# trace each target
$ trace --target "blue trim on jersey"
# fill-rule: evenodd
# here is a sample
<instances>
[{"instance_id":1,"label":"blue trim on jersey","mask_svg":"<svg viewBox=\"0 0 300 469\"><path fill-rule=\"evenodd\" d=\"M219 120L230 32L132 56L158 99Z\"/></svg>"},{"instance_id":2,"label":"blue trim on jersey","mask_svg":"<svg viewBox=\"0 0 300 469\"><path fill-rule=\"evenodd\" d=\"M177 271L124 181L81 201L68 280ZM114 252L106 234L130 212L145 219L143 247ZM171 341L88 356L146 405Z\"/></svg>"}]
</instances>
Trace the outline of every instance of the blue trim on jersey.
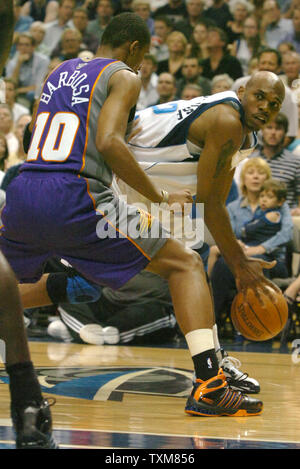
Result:
<instances>
[{"instance_id":1,"label":"blue trim on jersey","mask_svg":"<svg viewBox=\"0 0 300 469\"><path fill-rule=\"evenodd\" d=\"M186 143L189 128L193 121L203 113L210 108L216 106L214 105L221 104L227 102L233 102L237 104L239 108L239 111L242 123L244 123L244 111L241 104L239 100L232 97L224 98L210 103L204 104L199 105L199 107L175 126L168 134L156 147L157 148L179 145Z\"/></svg>"}]
</instances>

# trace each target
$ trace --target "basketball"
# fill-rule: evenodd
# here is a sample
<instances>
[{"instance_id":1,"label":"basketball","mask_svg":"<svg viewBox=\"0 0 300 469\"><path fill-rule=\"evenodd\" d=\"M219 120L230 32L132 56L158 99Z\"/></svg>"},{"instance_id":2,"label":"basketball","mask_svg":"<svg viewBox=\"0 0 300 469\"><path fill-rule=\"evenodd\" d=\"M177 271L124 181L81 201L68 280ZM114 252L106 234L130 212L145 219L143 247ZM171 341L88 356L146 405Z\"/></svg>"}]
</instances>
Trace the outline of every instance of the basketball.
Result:
<instances>
[{"instance_id":1,"label":"basketball","mask_svg":"<svg viewBox=\"0 0 300 469\"><path fill-rule=\"evenodd\" d=\"M245 302L243 299L243 295L240 291L234 298L231 308L231 317L234 327L246 338L253 341L266 341L276 336L284 327L288 318L288 306L283 294L273 290L274 301L264 293L260 293L261 303L253 290L248 289L246 295Z\"/></svg>"}]
</instances>

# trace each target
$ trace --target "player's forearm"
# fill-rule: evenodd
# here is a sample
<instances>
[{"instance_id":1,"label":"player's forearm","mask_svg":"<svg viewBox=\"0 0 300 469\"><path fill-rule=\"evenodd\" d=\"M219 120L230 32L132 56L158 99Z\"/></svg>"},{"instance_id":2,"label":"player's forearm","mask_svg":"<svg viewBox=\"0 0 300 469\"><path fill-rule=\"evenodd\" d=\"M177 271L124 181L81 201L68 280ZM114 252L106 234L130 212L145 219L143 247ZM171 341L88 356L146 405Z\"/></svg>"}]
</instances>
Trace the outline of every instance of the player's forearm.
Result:
<instances>
[{"instance_id":1,"label":"player's forearm","mask_svg":"<svg viewBox=\"0 0 300 469\"><path fill-rule=\"evenodd\" d=\"M108 146L98 147L98 149L114 173L127 184L152 202L159 203L162 201L162 194L160 190L157 190L151 181L140 167L124 142L117 138L111 138Z\"/></svg>"},{"instance_id":2,"label":"player's forearm","mask_svg":"<svg viewBox=\"0 0 300 469\"><path fill-rule=\"evenodd\" d=\"M2 75L3 69L5 65L8 58L12 42L13 34L14 17L13 8L13 0L0 0L0 75Z\"/></svg>"},{"instance_id":3,"label":"player's forearm","mask_svg":"<svg viewBox=\"0 0 300 469\"><path fill-rule=\"evenodd\" d=\"M226 262L233 273L240 269L247 258L242 248L239 244L233 232L228 214L225 206L219 201L212 200L205 203L204 208L204 220L208 229L209 230Z\"/></svg>"}]
</instances>

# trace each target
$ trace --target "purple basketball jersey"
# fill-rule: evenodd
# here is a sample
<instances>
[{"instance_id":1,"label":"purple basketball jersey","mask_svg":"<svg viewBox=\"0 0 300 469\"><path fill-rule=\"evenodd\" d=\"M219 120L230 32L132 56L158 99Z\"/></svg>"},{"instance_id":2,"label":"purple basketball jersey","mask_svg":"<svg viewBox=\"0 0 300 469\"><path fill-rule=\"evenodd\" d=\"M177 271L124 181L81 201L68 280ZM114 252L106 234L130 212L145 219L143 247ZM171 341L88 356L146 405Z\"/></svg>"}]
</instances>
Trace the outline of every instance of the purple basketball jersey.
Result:
<instances>
[{"instance_id":1,"label":"purple basketball jersey","mask_svg":"<svg viewBox=\"0 0 300 469\"><path fill-rule=\"evenodd\" d=\"M48 78L43 87L34 128L28 153L28 157L21 170L56 171L69 171L77 173L81 171L84 165L88 140L88 123L92 98L96 86L103 72L109 65L117 62L116 60L99 58L88 62L78 59L69 60L60 65Z\"/></svg>"}]
</instances>

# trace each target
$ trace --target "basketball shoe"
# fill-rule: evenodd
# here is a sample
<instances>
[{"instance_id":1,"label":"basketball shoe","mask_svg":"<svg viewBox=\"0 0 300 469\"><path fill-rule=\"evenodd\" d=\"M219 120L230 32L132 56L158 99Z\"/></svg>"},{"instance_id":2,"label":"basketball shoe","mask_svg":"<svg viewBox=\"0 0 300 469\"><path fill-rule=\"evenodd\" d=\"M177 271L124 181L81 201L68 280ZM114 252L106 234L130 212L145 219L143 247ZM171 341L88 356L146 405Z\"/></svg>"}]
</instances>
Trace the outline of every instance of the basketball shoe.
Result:
<instances>
[{"instance_id":1,"label":"basketball shoe","mask_svg":"<svg viewBox=\"0 0 300 469\"><path fill-rule=\"evenodd\" d=\"M52 422L51 413L49 407L55 403L54 398L51 403L46 399L39 405L33 403L22 409L11 407L11 415L16 436L16 449L58 449L58 446L52 435Z\"/></svg>"},{"instance_id":2,"label":"basketball shoe","mask_svg":"<svg viewBox=\"0 0 300 469\"><path fill-rule=\"evenodd\" d=\"M197 416L236 416L240 417L245 416L252 416L261 414L263 407L262 401L232 390L227 383L226 378L222 369L220 369L217 375L204 382L200 379L196 379L191 394L188 399L186 404L185 411L186 413Z\"/></svg>"},{"instance_id":3,"label":"basketball shoe","mask_svg":"<svg viewBox=\"0 0 300 469\"><path fill-rule=\"evenodd\" d=\"M238 391L245 392L249 394L255 394L260 392L260 384L254 378L250 378L248 374L240 370L241 362L237 358L228 356L227 352L221 349L222 359L219 363L219 365L222 369L225 375L227 382L231 389Z\"/></svg>"}]
</instances>

